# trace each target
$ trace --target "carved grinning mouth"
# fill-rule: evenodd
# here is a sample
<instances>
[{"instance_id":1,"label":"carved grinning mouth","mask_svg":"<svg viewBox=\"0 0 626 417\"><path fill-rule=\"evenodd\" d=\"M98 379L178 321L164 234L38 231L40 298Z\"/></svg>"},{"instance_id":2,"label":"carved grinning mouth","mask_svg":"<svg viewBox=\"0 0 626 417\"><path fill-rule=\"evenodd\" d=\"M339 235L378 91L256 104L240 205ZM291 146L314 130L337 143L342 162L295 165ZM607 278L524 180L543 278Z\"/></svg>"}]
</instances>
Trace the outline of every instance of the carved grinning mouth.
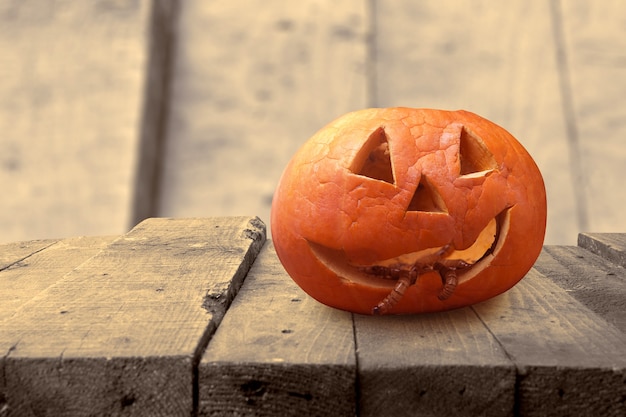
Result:
<instances>
[{"instance_id":1,"label":"carved grinning mouth","mask_svg":"<svg viewBox=\"0 0 626 417\"><path fill-rule=\"evenodd\" d=\"M510 222L510 208L507 208L497 215L485 228L475 243L466 250L458 251L454 250L445 252L444 256L436 257L443 252L440 247L400 255L391 259L382 260L369 266L374 266L408 268L412 266L410 262L424 264L437 262L444 264L462 261L467 265L458 269L457 277L460 284L473 278L490 265L501 249L508 233ZM394 280L382 278L364 271L363 265L354 265L348 262L348 257L343 250L333 249L311 241L307 241L311 250L318 260L339 277L347 281L373 286L391 288L396 284ZM495 223L495 233L491 243L484 251L477 256L474 255L479 246L484 244L480 236L490 233L488 229Z\"/></svg>"}]
</instances>

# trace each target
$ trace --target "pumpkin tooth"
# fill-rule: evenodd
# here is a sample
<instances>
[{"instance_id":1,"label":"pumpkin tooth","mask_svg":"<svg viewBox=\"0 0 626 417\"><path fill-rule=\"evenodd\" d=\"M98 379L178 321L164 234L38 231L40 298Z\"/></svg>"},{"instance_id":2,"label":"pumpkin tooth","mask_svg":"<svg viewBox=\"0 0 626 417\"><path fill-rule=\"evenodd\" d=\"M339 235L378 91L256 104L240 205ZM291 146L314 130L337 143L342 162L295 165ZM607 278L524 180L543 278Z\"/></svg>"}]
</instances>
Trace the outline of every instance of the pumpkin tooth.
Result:
<instances>
[{"instance_id":1,"label":"pumpkin tooth","mask_svg":"<svg viewBox=\"0 0 626 417\"><path fill-rule=\"evenodd\" d=\"M445 252L449 250L449 245L439 247L429 248L419 251L409 253L377 262L376 265L387 267L400 265L411 266L417 264L424 265L429 264L433 264L442 257Z\"/></svg>"},{"instance_id":2,"label":"pumpkin tooth","mask_svg":"<svg viewBox=\"0 0 626 417\"><path fill-rule=\"evenodd\" d=\"M462 250L455 250L449 245L431 248L405 254L377 262L376 265L386 267L391 267L421 265L431 265L438 262L445 266L453 267L473 265L485 255L492 246L495 240L497 231L497 221L494 217L481 232L475 242L469 248Z\"/></svg>"},{"instance_id":3,"label":"pumpkin tooth","mask_svg":"<svg viewBox=\"0 0 626 417\"><path fill-rule=\"evenodd\" d=\"M497 230L497 221L494 217L481 232L476 240L469 248L462 250L453 250L444 256L440 263L447 266L447 262L457 263L462 262L468 265L473 265L485 255L493 245L496 238Z\"/></svg>"}]
</instances>

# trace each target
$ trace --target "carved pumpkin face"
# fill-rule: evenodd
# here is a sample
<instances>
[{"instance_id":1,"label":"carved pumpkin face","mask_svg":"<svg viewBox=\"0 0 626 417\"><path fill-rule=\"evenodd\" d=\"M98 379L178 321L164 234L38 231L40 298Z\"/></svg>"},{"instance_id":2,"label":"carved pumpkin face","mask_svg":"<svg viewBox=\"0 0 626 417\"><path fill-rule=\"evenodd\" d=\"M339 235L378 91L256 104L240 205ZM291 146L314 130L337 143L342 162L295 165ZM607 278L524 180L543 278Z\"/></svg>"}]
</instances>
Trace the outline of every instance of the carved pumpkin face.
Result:
<instances>
[{"instance_id":1,"label":"carved pumpkin face","mask_svg":"<svg viewBox=\"0 0 626 417\"><path fill-rule=\"evenodd\" d=\"M272 237L280 260L291 277L312 297L330 306L358 313L412 313L446 310L476 303L506 291L521 279L534 263L542 247L546 221L546 200L544 183L537 166L521 144L505 130L480 116L464 111L451 112L427 109L392 108L363 110L347 114L328 125L306 142L286 167L274 196L271 219Z\"/></svg>"}]
</instances>

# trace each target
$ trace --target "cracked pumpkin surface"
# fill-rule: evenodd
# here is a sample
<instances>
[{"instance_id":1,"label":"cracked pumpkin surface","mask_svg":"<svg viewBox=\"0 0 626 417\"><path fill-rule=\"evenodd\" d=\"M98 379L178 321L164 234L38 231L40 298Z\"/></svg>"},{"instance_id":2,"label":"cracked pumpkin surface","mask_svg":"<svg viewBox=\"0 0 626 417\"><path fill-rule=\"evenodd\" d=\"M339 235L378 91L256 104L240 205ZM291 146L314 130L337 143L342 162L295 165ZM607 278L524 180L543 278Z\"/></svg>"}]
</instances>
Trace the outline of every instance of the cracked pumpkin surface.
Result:
<instances>
[{"instance_id":1,"label":"cracked pumpkin surface","mask_svg":"<svg viewBox=\"0 0 626 417\"><path fill-rule=\"evenodd\" d=\"M286 167L274 195L271 219L272 237L280 260L291 277L312 297L330 306L358 313L371 314L399 286L401 292L379 312L400 314L439 311L461 307L485 300L506 291L521 279L534 263L542 247L546 220L546 200L544 183L537 166L522 145L503 128L471 112L424 109L391 108L361 110L343 116L323 128L304 144Z\"/></svg>"}]
</instances>

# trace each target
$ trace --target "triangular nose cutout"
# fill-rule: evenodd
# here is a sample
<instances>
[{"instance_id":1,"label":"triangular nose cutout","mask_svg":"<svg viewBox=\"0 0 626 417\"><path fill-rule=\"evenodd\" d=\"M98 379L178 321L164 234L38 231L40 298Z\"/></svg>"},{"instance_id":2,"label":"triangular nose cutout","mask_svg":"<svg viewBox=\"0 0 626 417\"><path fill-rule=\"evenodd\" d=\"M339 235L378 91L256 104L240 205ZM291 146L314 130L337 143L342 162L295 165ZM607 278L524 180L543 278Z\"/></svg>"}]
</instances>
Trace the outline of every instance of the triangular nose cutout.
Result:
<instances>
[{"instance_id":1,"label":"triangular nose cutout","mask_svg":"<svg viewBox=\"0 0 626 417\"><path fill-rule=\"evenodd\" d=\"M445 213L449 212L442 198L435 188L429 183L425 176L422 177L418 186L406 211L434 212Z\"/></svg>"},{"instance_id":2,"label":"triangular nose cutout","mask_svg":"<svg viewBox=\"0 0 626 417\"><path fill-rule=\"evenodd\" d=\"M392 166L390 156L388 139L382 127L372 133L356 156L350 168L355 174L394 184L394 179Z\"/></svg>"}]
</instances>

